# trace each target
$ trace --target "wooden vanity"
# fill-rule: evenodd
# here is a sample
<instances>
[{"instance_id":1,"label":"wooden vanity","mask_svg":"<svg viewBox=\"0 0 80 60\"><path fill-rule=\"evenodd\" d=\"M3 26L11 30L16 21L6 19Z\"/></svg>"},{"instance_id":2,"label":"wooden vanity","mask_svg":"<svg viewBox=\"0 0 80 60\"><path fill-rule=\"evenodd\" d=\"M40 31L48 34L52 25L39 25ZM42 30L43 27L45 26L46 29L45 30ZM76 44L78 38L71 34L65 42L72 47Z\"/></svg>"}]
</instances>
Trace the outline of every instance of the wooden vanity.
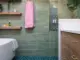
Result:
<instances>
[{"instance_id":1,"label":"wooden vanity","mask_svg":"<svg viewBox=\"0 0 80 60\"><path fill-rule=\"evenodd\" d=\"M60 45L61 51L60 56L61 54L61 60L80 60L80 19L59 19L59 26L61 34L60 33L61 37L60 41L61 41Z\"/></svg>"},{"instance_id":2,"label":"wooden vanity","mask_svg":"<svg viewBox=\"0 0 80 60\"><path fill-rule=\"evenodd\" d=\"M62 30L61 35L61 54L62 56L61 60L80 60L80 34L78 34L67 32L63 32Z\"/></svg>"}]
</instances>

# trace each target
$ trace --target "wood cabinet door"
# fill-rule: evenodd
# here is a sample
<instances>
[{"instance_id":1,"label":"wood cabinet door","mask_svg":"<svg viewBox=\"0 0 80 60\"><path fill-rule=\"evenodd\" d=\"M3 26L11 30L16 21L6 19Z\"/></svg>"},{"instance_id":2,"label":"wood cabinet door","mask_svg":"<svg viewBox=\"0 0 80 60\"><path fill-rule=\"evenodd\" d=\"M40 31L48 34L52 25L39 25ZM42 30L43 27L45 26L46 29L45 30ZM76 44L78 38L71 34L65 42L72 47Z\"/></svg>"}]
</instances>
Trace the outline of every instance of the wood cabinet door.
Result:
<instances>
[{"instance_id":1,"label":"wood cabinet door","mask_svg":"<svg viewBox=\"0 0 80 60\"><path fill-rule=\"evenodd\" d=\"M76 34L74 34L66 32L61 32L61 50L62 60L80 60L80 46L79 48L80 44L80 35Z\"/></svg>"}]
</instances>

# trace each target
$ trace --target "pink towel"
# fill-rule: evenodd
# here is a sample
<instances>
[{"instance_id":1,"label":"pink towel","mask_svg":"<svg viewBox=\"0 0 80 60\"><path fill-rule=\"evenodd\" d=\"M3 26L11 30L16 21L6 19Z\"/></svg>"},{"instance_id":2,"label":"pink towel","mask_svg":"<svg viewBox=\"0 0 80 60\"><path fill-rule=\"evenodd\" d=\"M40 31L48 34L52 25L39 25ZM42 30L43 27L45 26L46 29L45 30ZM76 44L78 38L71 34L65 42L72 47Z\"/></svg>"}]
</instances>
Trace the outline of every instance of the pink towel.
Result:
<instances>
[{"instance_id":1,"label":"pink towel","mask_svg":"<svg viewBox=\"0 0 80 60\"><path fill-rule=\"evenodd\" d=\"M33 1L27 1L26 5L25 18L25 28L33 28L34 26L34 11L33 7L34 9L33 5Z\"/></svg>"}]
</instances>

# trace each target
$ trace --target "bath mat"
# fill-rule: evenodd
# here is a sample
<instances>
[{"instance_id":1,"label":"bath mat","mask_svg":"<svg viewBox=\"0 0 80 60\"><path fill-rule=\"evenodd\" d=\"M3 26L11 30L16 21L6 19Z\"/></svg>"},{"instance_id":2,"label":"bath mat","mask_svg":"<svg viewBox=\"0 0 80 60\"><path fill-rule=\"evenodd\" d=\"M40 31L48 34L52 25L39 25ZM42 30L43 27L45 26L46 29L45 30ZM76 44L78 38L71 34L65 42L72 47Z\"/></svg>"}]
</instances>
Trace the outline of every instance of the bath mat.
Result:
<instances>
[{"instance_id":1,"label":"bath mat","mask_svg":"<svg viewBox=\"0 0 80 60\"><path fill-rule=\"evenodd\" d=\"M58 57L52 56L47 57L49 56L16 56L16 58L15 56L13 60L58 60Z\"/></svg>"}]
</instances>

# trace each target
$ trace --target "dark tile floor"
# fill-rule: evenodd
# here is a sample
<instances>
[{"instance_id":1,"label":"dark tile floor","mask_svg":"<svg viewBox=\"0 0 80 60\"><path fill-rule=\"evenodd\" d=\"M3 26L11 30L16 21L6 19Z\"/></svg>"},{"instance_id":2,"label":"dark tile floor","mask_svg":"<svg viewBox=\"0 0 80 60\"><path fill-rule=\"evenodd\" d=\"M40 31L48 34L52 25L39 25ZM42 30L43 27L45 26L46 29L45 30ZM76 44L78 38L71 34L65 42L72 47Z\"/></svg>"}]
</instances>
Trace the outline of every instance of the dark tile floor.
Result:
<instances>
[{"instance_id":1,"label":"dark tile floor","mask_svg":"<svg viewBox=\"0 0 80 60\"><path fill-rule=\"evenodd\" d=\"M17 56L12 60L58 60L58 57L52 56Z\"/></svg>"}]
</instances>

